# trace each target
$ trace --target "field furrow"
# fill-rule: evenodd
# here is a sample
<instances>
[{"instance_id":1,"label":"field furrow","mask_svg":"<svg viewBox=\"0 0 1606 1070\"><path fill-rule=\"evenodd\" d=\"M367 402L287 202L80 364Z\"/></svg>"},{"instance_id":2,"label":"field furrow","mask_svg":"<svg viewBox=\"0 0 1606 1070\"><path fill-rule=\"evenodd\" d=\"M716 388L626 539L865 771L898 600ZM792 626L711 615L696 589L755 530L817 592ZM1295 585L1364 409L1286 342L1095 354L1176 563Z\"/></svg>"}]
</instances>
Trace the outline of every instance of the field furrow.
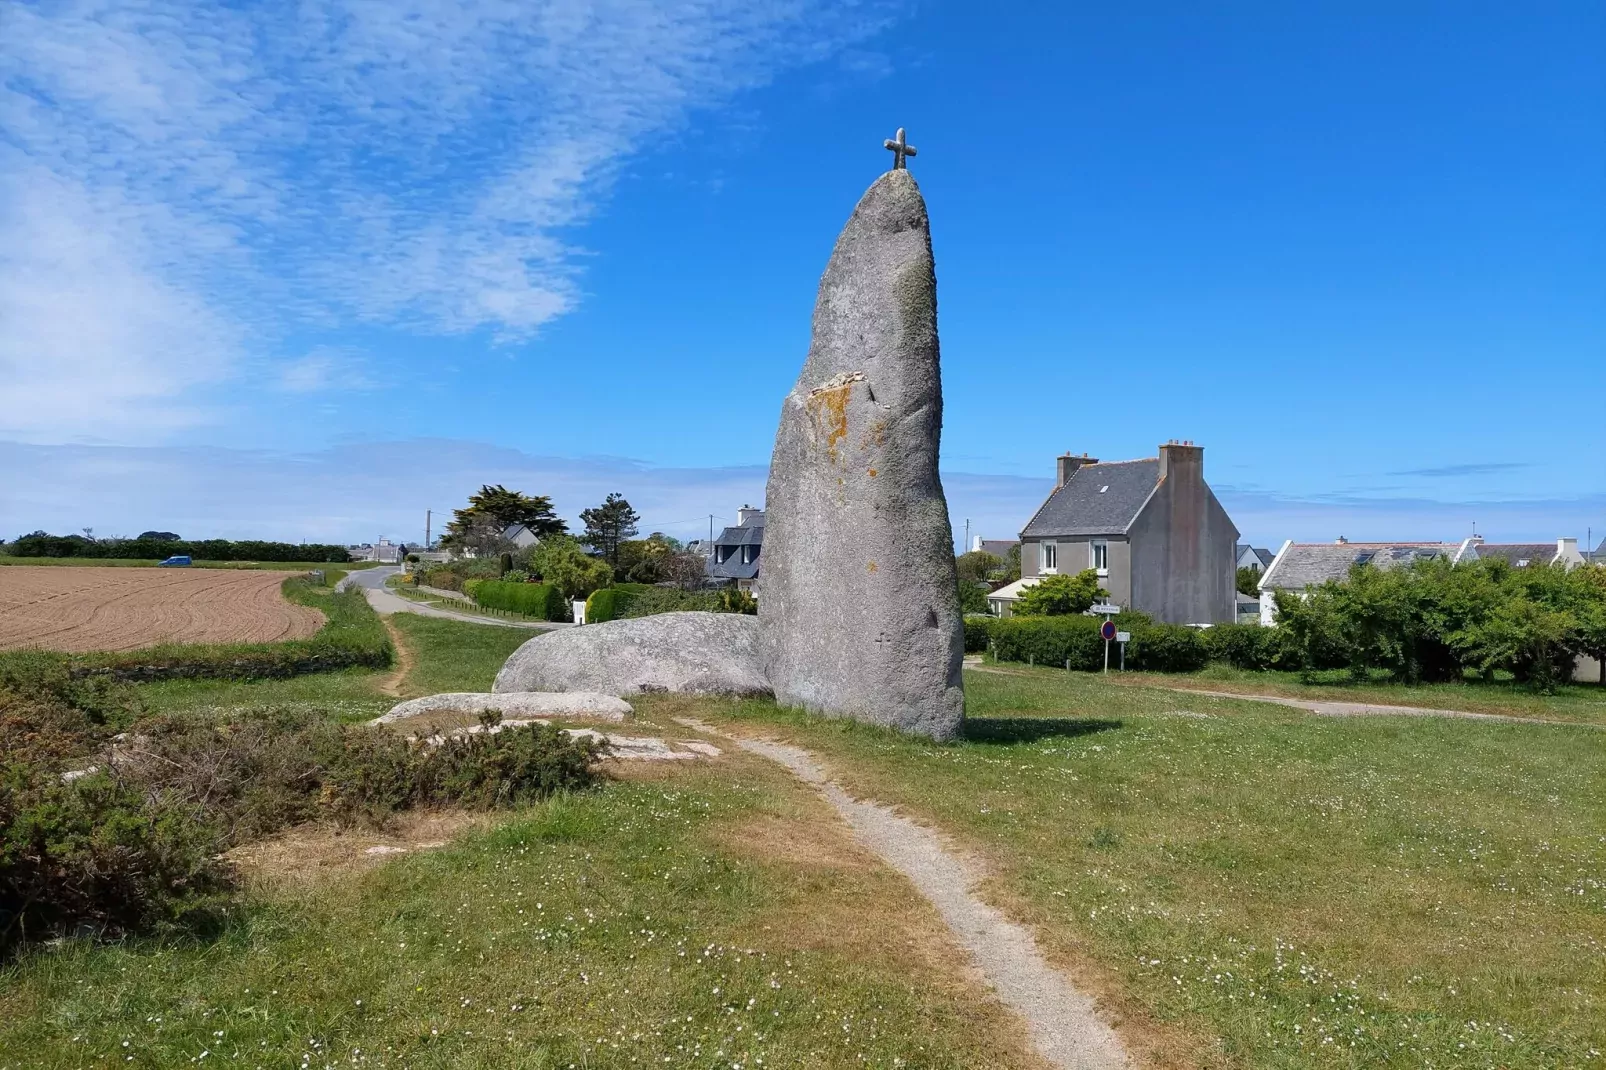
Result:
<instances>
[{"instance_id":1,"label":"field furrow","mask_svg":"<svg viewBox=\"0 0 1606 1070\"><path fill-rule=\"evenodd\" d=\"M0 570L0 648L34 647L71 652L127 650L166 642L207 643L277 641L311 636L323 624L323 615L315 609L288 603L281 594L284 573L240 570L174 570L12 566Z\"/></svg>"}]
</instances>

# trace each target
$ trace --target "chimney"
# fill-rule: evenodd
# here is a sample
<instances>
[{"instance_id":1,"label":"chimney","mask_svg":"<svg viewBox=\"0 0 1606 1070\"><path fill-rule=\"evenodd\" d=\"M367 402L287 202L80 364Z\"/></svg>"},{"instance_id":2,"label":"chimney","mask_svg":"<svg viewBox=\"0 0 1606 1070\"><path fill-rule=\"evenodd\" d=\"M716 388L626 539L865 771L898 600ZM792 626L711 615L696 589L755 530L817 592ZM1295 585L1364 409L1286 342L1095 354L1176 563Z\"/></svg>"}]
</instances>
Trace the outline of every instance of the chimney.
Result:
<instances>
[{"instance_id":1,"label":"chimney","mask_svg":"<svg viewBox=\"0 0 1606 1070\"><path fill-rule=\"evenodd\" d=\"M1202 464L1203 447L1194 445L1190 440L1180 442L1174 439L1159 447L1159 478L1163 481L1168 479L1180 483L1203 485Z\"/></svg>"},{"instance_id":2,"label":"chimney","mask_svg":"<svg viewBox=\"0 0 1606 1070\"><path fill-rule=\"evenodd\" d=\"M973 543L970 549L972 552L981 551L983 548L983 539L981 535L976 535L973 539Z\"/></svg>"},{"instance_id":3,"label":"chimney","mask_svg":"<svg viewBox=\"0 0 1606 1070\"><path fill-rule=\"evenodd\" d=\"M1084 465L1097 464L1098 460L1085 453L1078 457L1073 456L1069 453L1057 457L1057 468L1056 489L1065 485L1070 479L1074 472Z\"/></svg>"},{"instance_id":4,"label":"chimney","mask_svg":"<svg viewBox=\"0 0 1606 1070\"><path fill-rule=\"evenodd\" d=\"M756 515L758 511L754 509L749 504L745 504L738 509L737 518L737 526L745 526L750 518Z\"/></svg>"},{"instance_id":5,"label":"chimney","mask_svg":"<svg viewBox=\"0 0 1606 1070\"><path fill-rule=\"evenodd\" d=\"M1577 539L1564 537L1557 540L1557 559L1564 561L1577 554Z\"/></svg>"},{"instance_id":6,"label":"chimney","mask_svg":"<svg viewBox=\"0 0 1606 1070\"><path fill-rule=\"evenodd\" d=\"M1335 545L1346 545L1349 541L1346 536L1340 535L1335 541Z\"/></svg>"}]
</instances>

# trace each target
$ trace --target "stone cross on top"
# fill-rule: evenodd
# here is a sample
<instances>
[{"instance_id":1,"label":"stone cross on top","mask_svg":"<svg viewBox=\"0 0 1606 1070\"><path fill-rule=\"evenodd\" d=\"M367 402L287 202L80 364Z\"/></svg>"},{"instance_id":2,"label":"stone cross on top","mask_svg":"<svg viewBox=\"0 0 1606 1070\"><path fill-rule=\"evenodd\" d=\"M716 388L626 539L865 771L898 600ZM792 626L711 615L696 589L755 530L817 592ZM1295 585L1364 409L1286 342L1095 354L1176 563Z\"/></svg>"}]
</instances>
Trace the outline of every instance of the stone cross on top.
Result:
<instances>
[{"instance_id":1,"label":"stone cross on top","mask_svg":"<svg viewBox=\"0 0 1606 1070\"><path fill-rule=\"evenodd\" d=\"M905 128L898 128L895 139L886 139L883 146L894 153L895 157L894 170L901 169L906 169L906 157L912 157L918 155L915 147L907 144Z\"/></svg>"}]
</instances>

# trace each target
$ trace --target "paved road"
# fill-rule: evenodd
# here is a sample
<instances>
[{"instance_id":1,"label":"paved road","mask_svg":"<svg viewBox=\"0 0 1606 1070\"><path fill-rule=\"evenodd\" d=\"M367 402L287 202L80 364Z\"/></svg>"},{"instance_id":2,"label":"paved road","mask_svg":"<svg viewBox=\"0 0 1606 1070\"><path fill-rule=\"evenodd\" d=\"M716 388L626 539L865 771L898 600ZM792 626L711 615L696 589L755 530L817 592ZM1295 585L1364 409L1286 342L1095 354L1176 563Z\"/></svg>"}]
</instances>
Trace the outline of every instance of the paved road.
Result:
<instances>
[{"instance_id":1,"label":"paved road","mask_svg":"<svg viewBox=\"0 0 1606 1070\"><path fill-rule=\"evenodd\" d=\"M370 605L382 616L404 612L477 624L517 628L534 631L551 630L564 625L512 621L446 610L404 599L385 587L385 581L402 570L396 566L377 566L373 568L351 571L342 582L341 587L355 586L362 589Z\"/></svg>"}]
</instances>

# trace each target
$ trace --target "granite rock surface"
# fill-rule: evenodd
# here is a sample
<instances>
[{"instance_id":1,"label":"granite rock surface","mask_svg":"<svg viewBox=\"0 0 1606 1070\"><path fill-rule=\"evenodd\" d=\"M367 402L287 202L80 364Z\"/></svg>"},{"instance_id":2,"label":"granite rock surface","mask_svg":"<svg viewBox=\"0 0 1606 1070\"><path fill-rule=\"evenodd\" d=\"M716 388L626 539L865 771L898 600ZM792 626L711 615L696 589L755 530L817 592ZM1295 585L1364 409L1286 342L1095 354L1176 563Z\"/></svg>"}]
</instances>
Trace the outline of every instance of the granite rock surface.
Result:
<instances>
[{"instance_id":1,"label":"granite rock surface","mask_svg":"<svg viewBox=\"0 0 1606 1070\"><path fill-rule=\"evenodd\" d=\"M404 701L371 723L386 724L425 714L476 714L492 709L507 718L578 718L594 720L622 721L632 713L632 706L615 696L593 692L504 692L500 693L444 693Z\"/></svg>"},{"instance_id":2,"label":"granite rock surface","mask_svg":"<svg viewBox=\"0 0 1606 1070\"><path fill-rule=\"evenodd\" d=\"M958 603L951 526L937 467L942 413L934 270L926 205L915 181L905 169L886 173L867 190L841 234L819 287L810 349L801 374L784 403L768 480L765 542L758 590L762 669L779 703L949 739L963 724L962 619Z\"/></svg>"},{"instance_id":3,"label":"granite rock surface","mask_svg":"<svg viewBox=\"0 0 1606 1070\"><path fill-rule=\"evenodd\" d=\"M536 636L514 651L492 685L495 692L593 692L622 697L655 692L679 692L746 696L770 694L758 652L758 620L754 616L721 613L679 612L595 624Z\"/></svg>"}]
</instances>

